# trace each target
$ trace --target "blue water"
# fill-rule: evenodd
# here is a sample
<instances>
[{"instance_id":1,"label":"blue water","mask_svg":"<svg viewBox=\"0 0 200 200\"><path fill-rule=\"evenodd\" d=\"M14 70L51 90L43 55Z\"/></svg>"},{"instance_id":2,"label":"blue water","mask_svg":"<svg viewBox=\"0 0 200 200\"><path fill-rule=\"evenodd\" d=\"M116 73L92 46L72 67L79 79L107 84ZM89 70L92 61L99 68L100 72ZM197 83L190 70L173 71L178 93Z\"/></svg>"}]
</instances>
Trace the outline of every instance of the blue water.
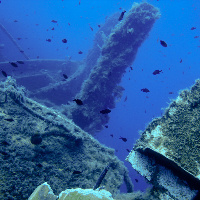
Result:
<instances>
[{"instance_id":1,"label":"blue water","mask_svg":"<svg viewBox=\"0 0 200 200\"><path fill-rule=\"evenodd\" d=\"M126 149L131 150L135 142L139 137L139 130L144 130L146 126L153 118L161 116L164 112L163 108L167 107L172 99L175 99L181 89L189 88L200 75L200 37L194 38L196 36L200 36L200 1L196 0L150 0L146 1L159 8L161 13L161 17L154 25L148 37L139 49L137 56L132 66L133 70L128 69L124 76L121 84L125 89L122 99L116 104L116 108L110 113L110 121L107 128L96 135L97 139L108 146L116 149L116 155L123 161L128 168L136 190L140 190L144 191L147 185L142 177L133 170L129 163L124 161L128 153ZM98 25L104 24L105 18L117 12L130 9L133 2L132 0L81 0L79 5L79 0L2 0L0 4L0 23L5 26L14 38L22 38L18 43L31 59L65 59L82 60L86 57L88 50L92 48L94 36L98 29ZM19 60L19 55L11 53L11 48L9 52L4 52L9 60ZM160 45L159 40L164 40L168 45L167 49ZM157 69L164 72L154 76L152 73ZM119 136L127 137L127 142L120 141ZM141 88L147 88L151 91L146 93L141 92ZM62 42L63 37L69 41L65 44ZM134 182L136 177L139 181L138 183ZM58 23L51 23L54 19ZM80 50L84 54L77 54ZM197 28L191 31L192 26ZM51 42L47 42L46 39L51 39ZM123 101L127 95L127 101ZM123 186L121 191L125 191ZM109 136L113 133L113 137Z\"/></svg>"}]
</instances>

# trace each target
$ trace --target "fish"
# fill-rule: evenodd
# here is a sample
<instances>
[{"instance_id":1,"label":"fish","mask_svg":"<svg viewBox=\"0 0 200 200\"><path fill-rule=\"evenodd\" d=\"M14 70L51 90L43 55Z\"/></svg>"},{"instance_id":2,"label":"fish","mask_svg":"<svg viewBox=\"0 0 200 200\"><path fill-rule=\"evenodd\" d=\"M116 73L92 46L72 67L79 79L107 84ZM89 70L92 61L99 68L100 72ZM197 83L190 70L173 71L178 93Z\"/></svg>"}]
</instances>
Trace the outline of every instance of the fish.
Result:
<instances>
[{"instance_id":1,"label":"fish","mask_svg":"<svg viewBox=\"0 0 200 200\"><path fill-rule=\"evenodd\" d=\"M1 144L6 146L9 145L11 145L6 141L5 140L1 142Z\"/></svg>"},{"instance_id":2,"label":"fish","mask_svg":"<svg viewBox=\"0 0 200 200\"><path fill-rule=\"evenodd\" d=\"M101 26L102 25L98 25L99 29Z\"/></svg>"},{"instance_id":3,"label":"fish","mask_svg":"<svg viewBox=\"0 0 200 200\"><path fill-rule=\"evenodd\" d=\"M105 128L108 128L108 125L105 125Z\"/></svg>"},{"instance_id":4,"label":"fish","mask_svg":"<svg viewBox=\"0 0 200 200\"><path fill-rule=\"evenodd\" d=\"M122 139L122 141L127 142L127 138L121 137L121 135L119 139Z\"/></svg>"},{"instance_id":5,"label":"fish","mask_svg":"<svg viewBox=\"0 0 200 200\"><path fill-rule=\"evenodd\" d=\"M122 20L124 15L126 11L124 10L121 14L118 20L119 21L121 21Z\"/></svg>"},{"instance_id":6,"label":"fish","mask_svg":"<svg viewBox=\"0 0 200 200\"><path fill-rule=\"evenodd\" d=\"M42 167L44 166L40 163L39 163L37 164L36 165L36 166L41 168Z\"/></svg>"},{"instance_id":7,"label":"fish","mask_svg":"<svg viewBox=\"0 0 200 200\"><path fill-rule=\"evenodd\" d=\"M53 28L50 30L54 30L54 26Z\"/></svg>"},{"instance_id":8,"label":"fish","mask_svg":"<svg viewBox=\"0 0 200 200\"><path fill-rule=\"evenodd\" d=\"M67 39L62 39L63 44L64 43L67 43Z\"/></svg>"},{"instance_id":9,"label":"fish","mask_svg":"<svg viewBox=\"0 0 200 200\"><path fill-rule=\"evenodd\" d=\"M13 62L8 62L14 67L18 67L18 65L17 64Z\"/></svg>"},{"instance_id":10,"label":"fish","mask_svg":"<svg viewBox=\"0 0 200 200\"><path fill-rule=\"evenodd\" d=\"M81 51L79 51L78 54L83 54L83 52Z\"/></svg>"},{"instance_id":11,"label":"fish","mask_svg":"<svg viewBox=\"0 0 200 200\"><path fill-rule=\"evenodd\" d=\"M131 152L129 151L131 150L127 149L126 148L127 152Z\"/></svg>"},{"instance_id":12,"label":"fish","mask_svg":"<svg viewBox=\"0 0 200 200\"><path fill-rule=\"evenodd\" d=\"M1 71L3 75L3 76L7 77L7 73L1 69Z\"/></svg>"},{"instance_id":13,"label":"fish","mask_svg":"<svg viewBox=\"0 0 200 200\"><path fill-rule=\"evenodd\" d=\"M133 67L130 67L131 70L133 70Z\"/></svg>"},{"instance_id":14,"label":"fish","mask_svg":"<svg viewBox=\"0 0 200 200\"><path fill-rule=\"evenodd\" d=\"M150 92L149 89L145 88L141 89L142 92L146 92L146 93Z\"/></svg>"},{"instance_id":15,"label":"fish","mask_svg":"<svg viewBox=\"0 0 200 200\"><path fill-rule=\"evenodd\" d=\"M163 47L167 47L167 43L165 41L161 40L160 39L160 43Z\"/></svg>"},{"instance_id":16,"label":"fish","mask_svg":"<svg viewBox=\"0 0 200 200\"><path fill-rule=\"evenodd\" d=\"M111 134L109 135L112 137L115 135Z\"/></svg>"},{"instance_id":17,"label":"fish","mask_svg":"<svg viewBox=\"0 0 200 200\"><path fill-rule=\"evenodd\" d=\"M125 103L127 100L127 95L124 100Z\"/></svg>"},{"instance_id":18,"label":"fish","mask_svg":"<svg viewBox=\"0 0 200 200\"><path fill-rule=\"evenodd\" d=\"M182 63L182 59L181 58L180 63Z\"/></svg>"},{"instance_id":19,"label":"fish","mask_svg":"<svg viewBox=\"0 0 200 200\"><path fill-rule=\"evenodd\" d=\"M138 182L138 179L135 179L136 182Z\"/></svg>"},{"instance_id":20,"label":"fish","mask_svg":"<svg viewBox=\"0 0 200 200\"><path fill-rule=\"evenodd\" d=\"M159 74L163 71L161 70L156 70L151 74L155 75Z\"/></svg>"},{"instance_id":21,"label":"fish","mask_svg":"<svg viewBox=\"0 0 200 200\"><path fill-rule=\"evenodd\" d=\"M111 110L109 109L103 109L105 110L101 110L100 113L105 114L107 114L111 112Z\"/></svg>"},{"instance_id":22,"label":"fish","mask_svg":"<svg viewBox=\"0 0 200 200\"><path fill-rule=\"evenodd\" d=\"M169 92L169 94L175 94L173 92Z\"/></svg>"},{"instance_id":23,"label":"fish","mask_svg":"<svg viewBox=\"0 0 200 200\"><path fill-rule=\"evenodd\" d=\"M16 20L14 20L14 22L19 22Z\"/></svg>"},{"instance_id":24,"label":"fish","mask_svg":"<svg viewBox=\"0 0 200 200\"><path fill-rule=\"evenodd\" d=\"M51 42L51 39L46 39L46 41Z\"/></svg>"},{"instance_id":25,"label":"fish","mask_svg":"<svg viewBox=\"0 0 200 200\"><path fill-rule=\"evenodd\" d=\"M83 105L83 102L79 99L75 99L72 101L75 101L77 105Z\"/></svg>"},{"instance_id":26,"label":"fish","mask_svg":"<svg viewBox=\"0 0 200 200\"><path fill-rule=\"evenodd\" d=\"M24 63L23 61L17 61L17 63L21 64L25 64Z\"/></svg>"},{"instance_id":27,"label":"fish","mask_svg":"<svg viewBox=\"0 0 200 200\"><path fill-rule=\"evenodd\" d=\"M93 28L91 27L90 28L93 32Z\"/></svg>"},{"instance_id":28,"label":"fish","mask_svg":"<svg viewBox=\"0 0 200 200\"><path fill-rule=\"evenodd\" d=\"M195 39L200 37L198 36L194 36Z\"/></svg>"},{"instance_id":29,"label":"fish","mask_svg":"<svg viewBox=\"0 0 200 200\"><path fill-rule=\"evenodd\" d=\"M66 79L68 79L68 76L65 74L63 74L63 77Z\"/></svg>"},{"instance_id":30,"label":"fish","mask_svg":"<svg viewBox=\"0 0 200 200\"><path fill-rule=\"evenodd\" d=\"M50 22L57 23L57 21L55 20L53 20Z\"/></svg>"},{"instance_id":31,"label":"fish","mask_svg":"<svg viewBox=\"0 0 200 200\"><path fill-rule=\"evenodd\" d=\"M5 120L11 122L15 121L11 118L7 118L3 120Z\"/></svg>"},{"instance_id":32,"label":"fish","mask_svg":"<svg viewBox=\"0 0 200 200\"><path fill-rule=\"evenodd\" d=\"M191 27L191 30L195 30L197 28L195 27Z\"/></svg>"},{"instance_id":33,"label":"fish","mask_svg":"<svg viewBox=\"0 0 200 200\"><path fill-rule=\"evenodd\" d=\"M23 38L18 37L17 40L21 40Z\"/></svg>"},{"instance_id":34,"label":"fish","mask_svg":"<svg viewBox=\"0 0 200 200\"><path fill-rule=\"evenodd\" d=\"M75 170L74 169L73 174L81 174L83 172Z\"/></svg>"}]
</instances>

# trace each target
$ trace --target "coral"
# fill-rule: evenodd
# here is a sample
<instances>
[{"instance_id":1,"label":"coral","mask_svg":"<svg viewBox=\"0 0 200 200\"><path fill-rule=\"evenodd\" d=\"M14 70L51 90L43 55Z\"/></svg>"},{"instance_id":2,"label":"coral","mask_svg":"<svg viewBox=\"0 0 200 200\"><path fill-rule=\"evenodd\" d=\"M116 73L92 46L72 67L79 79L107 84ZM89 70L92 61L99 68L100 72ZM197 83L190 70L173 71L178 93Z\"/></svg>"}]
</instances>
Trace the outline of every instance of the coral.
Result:
<instances>
[{"instance_id":1,"label":"coral","mask_svg":"<svg viewBox=\"0 0 200 200\"><path fill-rule=\"evenodd\" d=\"M113 200L111 193L105 190L100 190L86 189L84 190L80 188L75 188L77 189L68 189L60 193L59 198L58 200L76 200L74 199L81 200Z\"/></svg>"},{"instance_id":2,"label":"coral","mask_svg":"<svg viewBox=\"0 0 200 200\"><path fill-rule=\"evenodd\" d=\"M46 183L44 183L37 187L30 197L29 196L28 200L56 200L57 198L57 196L53 194L53 192L50 186L45 182Z\"/></svg>"}]
</instances>

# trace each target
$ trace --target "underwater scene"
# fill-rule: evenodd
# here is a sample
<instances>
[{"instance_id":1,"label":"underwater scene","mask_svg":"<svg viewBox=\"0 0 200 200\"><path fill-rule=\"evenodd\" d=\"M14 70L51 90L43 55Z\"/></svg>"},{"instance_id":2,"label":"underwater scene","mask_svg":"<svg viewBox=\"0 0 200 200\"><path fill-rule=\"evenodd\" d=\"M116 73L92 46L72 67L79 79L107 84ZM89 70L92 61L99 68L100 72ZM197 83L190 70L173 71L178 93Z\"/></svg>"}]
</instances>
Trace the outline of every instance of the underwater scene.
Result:
<instances>
[{"instance_id":1,"label":"underwater scene","mask_svg":"<svg viewBox=\"0 0 200 200\"><path fill-rule=\"evenodd\" d=\"M200 200L200 61L200 0L148 0L144 1L122 0L0 0L0 200L108 200Z\"/></svg>"}]
</instances>

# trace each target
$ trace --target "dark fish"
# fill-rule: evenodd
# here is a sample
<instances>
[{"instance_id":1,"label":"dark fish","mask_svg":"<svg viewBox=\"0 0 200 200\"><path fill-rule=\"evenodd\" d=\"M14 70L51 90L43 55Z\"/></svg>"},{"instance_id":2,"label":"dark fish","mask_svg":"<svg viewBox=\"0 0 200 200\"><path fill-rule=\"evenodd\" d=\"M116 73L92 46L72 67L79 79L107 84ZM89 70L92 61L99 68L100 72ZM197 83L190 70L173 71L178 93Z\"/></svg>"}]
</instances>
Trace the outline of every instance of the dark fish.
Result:
<instances>
[{"instance_id":1,"label":"dark fish","mask_svg":"<svg viewBox=\"0 0 200 200\"><path fill-rule=\"evenodd\" d=\"M39 163L35 165L40 168L44 166L40 163Z\"/></svg>"},{"instance_id":2,"label":"dark fish","mask_svg":"<svg viewBox=\"0 0 200 200\"><path fill-rule=\"evenodd\" d=\"M196 28L197 27L192 27L191 30L195 30Z\"/></svg>"},{"instance_id":3,"label":"dark fish","mask_svg":"<svg viewBox=\"0 0 200 200\"><path fill-rule=\"evenodd\" d=\"M77 105L83 105L83 102L79 99L75 99L72 101L75 101Z\"/></svg>"},{"instance_id":4,"label":"dark fish","mask_svg":"<svg viewBox=\"0 0 200 200\"><path fill-rule=\"evenodd\" d=\"M54 30L54 26L53 28L50 30Z\"/></svg>"},{"instance_id":5,"label":"dark fish","mask_svg":"<svg viewBox=\"0 0 200 200\"><path fill-rule=\"evenodd\" d=\"M23 38L17 38L17 40L21 40Z\"/></svg>"},{"instance_id":6,"label":"dark fish","mask_svg":"<svg viewBox=\"0 0 200 200\"><path fill-rule=\"evenodd\" d=\"M37 145L41 144L42 140L42 136L41 138L40 134L35 134L31 136L31 143L35 145Z\"/></svg>"},{"instance_id":7,"label":"dark fish","mask_svg":"<svg viewBox=\"0 0 200 200\"><path fill-rule=\"evenodd\" d=\"M198 36L194 36L195 39L200 37Z\"/></svg>"},{"instance_id":8,"label":"dark fish","mask_svg":"<svg viewBox=\"0 0 200 200\"><path fill-rule=\"evenodd\" d=\"M91 27L90 28L93 32L93 28Z\"/></svg>"},{"instance_id":9,"label":"dark fish","mask_svg":"<svg viewBox=\"0 0 200 200\"><path fill-rule=\"evenodd\" d=\"M16 61L20 64L24 64L24 62L22 61Z\"/></svg>"},{"instance_id":10,"label":"dark fish","mask_svg":"<svg viewBox=\"0 0 200 200\"><path fill-rule=\"evenodd\" d=\"M46 39L46 41L51 42L51 39Z\"/></svg>"},{"instance_id":11,"label":"dark fish","mask_svg":"<svg viewBox=\"0 0 200 200\"><path fill-rule=\"evenodd\" d=\"M63 77L66 79L68 79L68 76L65 74L63 74Z\"/></svg>"},{"instance_id":12,"label":"dark fish","mask_svg":"<svg viewBox=\"0 0 200 200\"><path fill-rule=\"evenodd\" d=\"M121 21L122 20L124 15L126 11L124 10L121 14L118 20L119 21Z\"/></svg>"},{"instance_id":13,"label":"dark fish","mask_svg":"<svg viewBox=\"0 0 200 200\"><path fill-rule=\"evenodd\" d=\"M141 89L142 92L147 92L145 93L151 92L146 88Z\"/></svg>"},{"instance_id":14,"label":"dark fish","mask_svg":"<svg viewBox=\"0 0 200 200\"><path fill-rule=\"evenodd\" d=\"M9 156L9 154L8 153L4 151L0 151L1 154L5 156Z\"/></svg>"},{"instance_id":15,"label":"dark fish","mask_svg":"<svg viewBox=\"0 0 200 200\"><path fill-rule=\"evenodd\" d=\"M131 152L129 151L131 150L127 149L126 148L127 152Z\"/></svg>"},{"instance_id":16,"label":"dark fish","mask_svg":"<svg viewBox=\"0 0 200 200\"><path fill-rule=\"evenodd\" d=\"M182 59L181 58L180 63L182 63Z\"/></svg>"},{"instance_id":17,"label":"dark fish","mask_svg":"<svg viewBox=\"0 0 200 200\"><path fill-rule=\"evenodd\" d=\"M109 109L103 109L105 110L101 110L100 113L105 114L107 114L111 112L111 110Z\"/></svg>"},{"instance_id":18,"label":"dark fish","mask_svg":"<svg viewBox=\"0 0 200 200\"><path fill-rule=\"evenodd\" d=\"M102 25L98 25L99 29L101 26Z\"/></svg>"},{"instance_id":19,"label":"dark fish","mask_svg":"<svg viewBox=\"0 0 200 200\"><path fill-rule=\"evenodd\" d=\"M112 137L115 135L111 134L109 135Z\"/></svg>"},{"instance_id":20,"label":"dark fish","mask_svg":"<svg viewBox=\"0 0 200 200\"><path fill-rule=\"evenodd\" d=\"M108 125L105 125L105 128L108 128Z\"/></svg>"},{"instance_id":21,"label":"dark fish","mask_svg":"<svg viewBox=\"0 0 200 200\"><path fill-rule=\"evenodd\" d=\"M169 94L175 94L173 92L169 92Z\"/></svg>"},{"instance_id":22,"label":"dark fish","mask_svg":"<svg viewBox=\"0 0 200 200\"><path fill-rule=\"evenodd\" d=\"M81 174L83 172L79 171L75 170L74 172L73 170L73 174Z\"/></svg>"},{"instance_id":23,"label":"dark fish","mask_svg":"<svg viewBox=\"0 0 200 200\"><path fill-rule=\"evenodd\" d=\"M136 182L138 182L138 179L135 179Z\"/></svg>"},{"instance_id":24,"label":"dark fish","mask_svg":"<svg viewBox=\"0 0 200 200\"><path fill-rule=\"evenodd\" d=\"M16 20L14 20L14 22L19 22Z\"/></svg>"},{"instance_id":25,"label":"dark fish","mask_svg":"<svg viewBox=\"0 0 200 200\"><path fill-rule=\"evenodd\" d=\"M151 74L155 75L159 74L163 71L161 70L156 70Z\"/></svg>"},{"instance_id":26,"label":"dark fish","mask_svg":"<svg viewBox=\"0 0 200 200\"><path fill-rule=\"evenodd\" d=\"M11 145L6 141L5 140L1 142L1 144L6 146L9 145Z\"/></svg>"},{"instance_id":27,"label":"dark fish","mask_svg":"<svg viewBox=\"0 0 200 200\"><path fill-rule=\"evenodd\" d=\"M55 20L53 20L50 22L57 23L57 21Z\"/></svg>"},{"instance_id":28,"label":"dark fish","mask_svg":"<svg viewBox=\"0 0 200 200\"><path fill-rule=\"evenodd\" d=\"M124 100L125 103L127 100L127 95Z\"/></svg>"},{"instance_id":29,"label":"dark fish","mask_svg":"<svg viewBox=\"0 0 200 200\"><path fill-rule=\"evenodd\" d=\"M167 43L165 41L161 40L160 39L160 43L163 47L167 47Z\"/></svg>"},{"instance_id":30,"label":"dark fish","mask_svg":"<svg viewBox=\"0 0 200 200\"><path fill-rule=\"evenodd\" d=\"M67 39L63 39L62 41L63 43L67 43Z\"/></svg>"},{"instance_id":31,"label":"dark fish","mask_svg":"<svg viewBox=\"0 0 200 200\"><path fill-rule=\"evenodd\" d=\"M7 73L5 71L1 70L1 71L3 75L3 76L7 77Z\"/></svg>"},{"instance_id":32,"label":"dark fish","mask_svg":"<svg viewBox=\"0 0 200 200\"><path fill-rule=\"evenodd\" d=\"M3 120L5 120L11 122L15 121L11 118L7 118Z\"/></svg>"},{"instance_id":33,"label":"dark fish","mask_svg":"<svg viewBox=\"0 0 200 200\"><path fill-rule=\"evenodd\" d=\"M13 62L8 62L14 67L18 67L18 65L17 64Z\"/></svg>"},{"instance_id":34,"label":"dark fish","mask_svg":"<svg viewBox=\"0 0 200 200\"><path fill-rule=\"evenodd\" d=\"M132 69L134 68L130 67L131 70L134 70Z\"/></svg>"},{"instance_id":35,"label":"dark fish","mask_svg":"<svg viewBox=\"0 0 200 200\"><path fill-rule=\"evenodd\" d=\"M121 139L125 142L127 142L127 138L124 138L120 136L119 140L120 139Z\"/></svg>"},{"instance_id":36,"label":"dark fish","mask_svg":"<svg viewBox=\"0 0 200 200\"><path fill-rule=\"evenodd\" d=\"M102 182L104 178L110 167L110 165L108 165L103 171L97 181L93 189L94 190L95 190L100 187L100 185Z\"/></svg>"},{"instance_id":37,"label":"dark fish","mask_svg":"<svg viewBox=\"0 0 200 200\"><path fill-rule=\"evenodd\" d=\"M81 51L79 51L78 54L83 54L83 52Z\"/></svg>"}]
</instances>

